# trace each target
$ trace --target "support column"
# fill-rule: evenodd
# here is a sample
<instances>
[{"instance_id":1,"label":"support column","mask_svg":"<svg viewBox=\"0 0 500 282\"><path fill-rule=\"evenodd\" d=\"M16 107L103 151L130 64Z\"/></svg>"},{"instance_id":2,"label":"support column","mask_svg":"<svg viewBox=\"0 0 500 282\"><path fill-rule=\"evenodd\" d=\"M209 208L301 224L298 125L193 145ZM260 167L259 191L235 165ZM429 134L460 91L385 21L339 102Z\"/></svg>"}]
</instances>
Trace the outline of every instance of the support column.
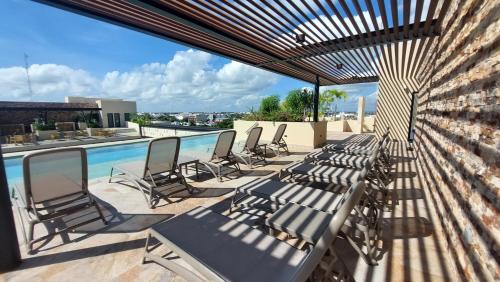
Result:
<instances>
[{"instance_id":1,"label":"support column","mask_svg":"<svg viewBox=\"0 0 500 282\"><path fill-rule=\"evenodd\" d=\"M1 148L0 149L0 239L0 273L11 270L18 266L21 262L20 250L16 232L10 197L9 189L7 184L5 168L2 155Z\"/></svg>"},{"instance_id":2,"label":"support column","mask_svg":"<svg viewBox=\"0 0 500 282\"><path fill-rule=\"evenodd\" d=\"M315 85L313 96L313 120L314 122L318 122L319 120L319 86L320 88L319 76L316 76L316 80Z\"/></svg>"},{"instance_id":3,"label":"support column","mask_svg":"<svg viewBox=\"0 0 500 282\"><path fill-rule=\"evenodd\" d=\"M356 133L360 134L363 133L363 129L365 110L365 98L364 96L360 96L358 102L357 118L358 124L358 128L356 129Z\"/></svg>"}]
</instances>

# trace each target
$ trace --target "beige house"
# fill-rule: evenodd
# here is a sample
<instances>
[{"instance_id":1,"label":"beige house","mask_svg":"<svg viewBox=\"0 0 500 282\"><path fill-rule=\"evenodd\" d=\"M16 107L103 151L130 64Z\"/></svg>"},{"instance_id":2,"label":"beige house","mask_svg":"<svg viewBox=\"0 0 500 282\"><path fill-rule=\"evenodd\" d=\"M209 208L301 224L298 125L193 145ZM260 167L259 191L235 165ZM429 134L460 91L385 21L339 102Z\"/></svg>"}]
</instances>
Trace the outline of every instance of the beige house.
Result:
<instances>
[{"instance_id":1,"label":"beige house","mask_svg":"<svg viewBox=\"0 0 500 282\"><path fill-rule=\"evenodd\" d=\"M107 128L118 127L125 127L125 122L129 120L132 114L137 112L136 101L128 101L121 99L105 99L97 98L81 97L69 96L65 98L65 103L95 103L100 109L99 114L101 122L103 127Z\"/></svg>"}]
</instances>

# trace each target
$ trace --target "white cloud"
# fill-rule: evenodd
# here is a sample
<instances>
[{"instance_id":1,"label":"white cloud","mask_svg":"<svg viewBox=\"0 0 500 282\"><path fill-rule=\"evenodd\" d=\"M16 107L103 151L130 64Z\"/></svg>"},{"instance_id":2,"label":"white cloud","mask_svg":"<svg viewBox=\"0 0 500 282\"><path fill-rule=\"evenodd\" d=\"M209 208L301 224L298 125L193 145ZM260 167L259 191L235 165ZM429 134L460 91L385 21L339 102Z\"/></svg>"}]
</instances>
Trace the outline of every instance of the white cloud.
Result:
<instances>
[{"instance_id":1,"label":"white cloud","mask_svg":"<svg viewBox=\"0 0 500 282\"><path fill-rule=\"evenodd\" d=\"M97 89L97 85L98 81L86 71L78 69L73 69L67 66L52 64L34 64L29 67L29 75L33 92L30 94L26 71L24 67L18 67L0 68L0 98L3 100L39 100L43 101L58 100L62 97L72 95L93 95Z\"/></svg>"},{"instance_id":2,"label":"white cloud","mask_svg":"<svg viewBox=\"0 0 500 282\"><path fill-rule=\"evenodd\" d=\"M62 65L47 64L30 66L29 72L32 83L33 95L29 93L25 68L20 67L0 68L0 100L51 101L62 101L64 96L72 95L108 97L118 97L136 100L140 110L149 111L176 111L245 110L258 103L261 97L267 94L265 90L278 82L278 75L233 61L226 64L219 68L213 67L210 63L213 57L209 54L201 51L188 50L177 52L167 64L156 62L143 65L126 72L112 71L105 74L102 78L98 78L83 70L75 69Z\"/></svg>"}]
</instances>

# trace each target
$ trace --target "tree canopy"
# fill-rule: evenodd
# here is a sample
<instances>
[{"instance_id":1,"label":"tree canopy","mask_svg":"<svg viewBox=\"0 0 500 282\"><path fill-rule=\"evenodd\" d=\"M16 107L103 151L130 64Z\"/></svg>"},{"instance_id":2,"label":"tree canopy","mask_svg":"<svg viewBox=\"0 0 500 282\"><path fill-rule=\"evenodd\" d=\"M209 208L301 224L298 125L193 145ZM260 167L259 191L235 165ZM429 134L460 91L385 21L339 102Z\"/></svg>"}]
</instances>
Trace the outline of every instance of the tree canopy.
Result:
<instances>
[{"instance_id":1,"label":"tree canopy","mask_svg":"<svg viewBox=\"0 0 500 282\"><path fill-rule=\"evenodd\" d=\"M322 115L324 115L329 111L332 104L337 101L341 99L345 100L348 96L346 92L344 91L333 89L329 89L331 90L326 90L321 93L319 97L319 110Z\"/></svg>"},{"instance_id":2,"label":"tree canopy","mask_svg":"<svg viewBox=\"0 0 500 282\"><path fill-rule=\"evenodd\" d=\"M269 96L262 99L260 105L259 111L264 114L269 114L280 110L280 98L276 95L272 95L274 96Z\"/></svg>"}]
</instances>

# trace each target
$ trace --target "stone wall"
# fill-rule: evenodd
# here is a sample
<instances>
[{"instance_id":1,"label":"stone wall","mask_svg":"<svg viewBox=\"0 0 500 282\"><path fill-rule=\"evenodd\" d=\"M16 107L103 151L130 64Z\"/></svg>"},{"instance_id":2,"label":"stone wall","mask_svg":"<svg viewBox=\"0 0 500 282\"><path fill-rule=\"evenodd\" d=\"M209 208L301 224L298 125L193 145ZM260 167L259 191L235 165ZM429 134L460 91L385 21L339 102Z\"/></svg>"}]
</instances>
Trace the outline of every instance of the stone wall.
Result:
<instances>
[{"instance_id":1,"label":"stone wall","mask_svg":"<svg viewBox=\"0 0 500 282\"><path fill-rule=\"evenodd\" d=\"M47 121L60 122L73 122L78 118L82 111L74 111L74 109L88 109L97 111L97 105L89 103L66 103L44 102L22 102L0 101L0 125L23 124L25 125L25 131L30 132L30 127L29 125L33 123L35 119L46 119Z\"/></svg>"},{"instance_id":2,"label":"stone wall","mask_svg":"<svg viewBox=\"0 0 500 282\"><path fill-rule=\"evenodd\" d=\"M500 50L499 46L500 32L500 1L450 0L449 12L444 19L442 35L434 41L422 66L421 75L417 78L423 83L418 95L417 134L416 142L420 164L430 191L430 197L437 207L448 245L448 249L458 276L469 281L500 280L499 257L500 222L499 211L500 177L500 130L500 92L498 86L500 82Z\"/></svg>"}]
</instances>

